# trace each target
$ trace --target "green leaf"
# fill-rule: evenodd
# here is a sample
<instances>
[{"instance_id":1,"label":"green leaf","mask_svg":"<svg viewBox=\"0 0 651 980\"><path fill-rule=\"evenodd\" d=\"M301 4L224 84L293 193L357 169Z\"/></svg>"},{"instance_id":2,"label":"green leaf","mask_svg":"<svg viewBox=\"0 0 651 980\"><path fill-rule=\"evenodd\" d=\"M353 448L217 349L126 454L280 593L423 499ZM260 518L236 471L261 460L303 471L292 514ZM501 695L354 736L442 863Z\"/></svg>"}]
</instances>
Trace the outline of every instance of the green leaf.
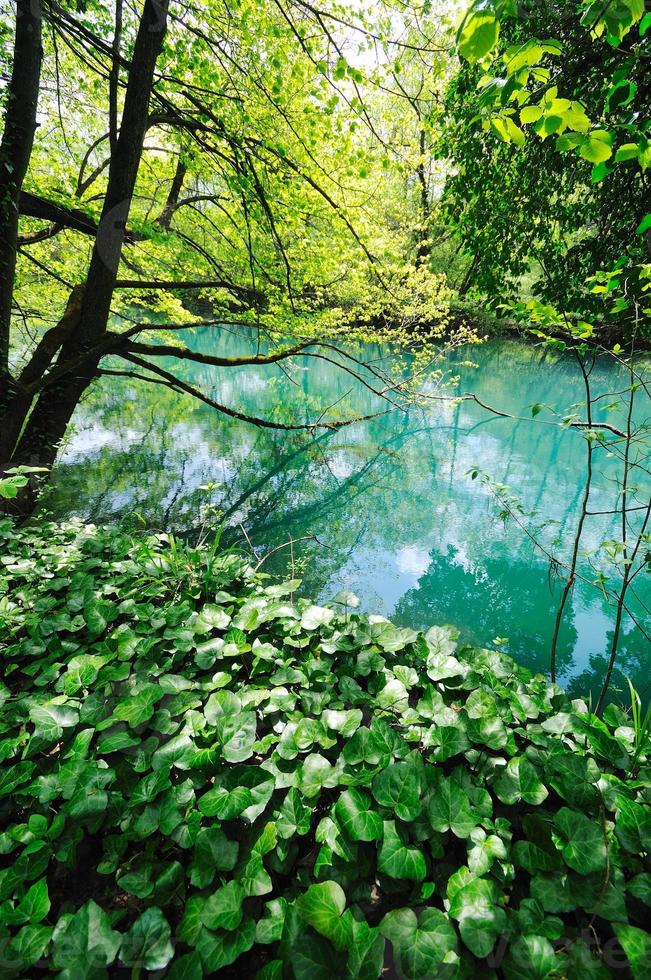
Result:
<instances>
[{"instance_id":1,"label":"green leaf","mask_svg":"<svg viewBox=\"0 0 651 980\"><path fill-rule=\"evenodd\" d=\"M331 710L329 709L323 712L322 717L323 722L329 729L339 732L346 738L350 737L359 727L361 723L363 715L361 709L339 710Z\"/></svg>"},{"instance_id":2,"label":"green leaf","mask_svg":"<svg viewBox=\"0 0 651 980\"><path fill-rule=\"evenodd\" d=\"M384 834L378 857L378 870L383 873L393 878L417 881L423 881L426 875L427 867L424 855L420 848L409 844L406 831L391 820L385 820L383 824Z\"/></svg>"},{"instance_id":3,"label":"green leaf","mask_svg":"<svg viewBox=\"0 0 651 980\"><path fill-rule=\"evenodd\" d=\"M287 907L287 902L283 897L266 902L264 907L265 913L263 917L258 920L256 927L256 942L263 944L271 944L281 939Z\"/></svg>"},{"instance_id":4,"label":"green leaf","mask_svg":"<svg viewBox=\"0 0 651 980\"><path fill-rule=\"evenodd\" d=\"M588 137L579 149L579 155L586 160L595 164L604 162L612 157L612 149L606 142L592 137Z\"/></svg>"},{"instance_id":5,"label":"green leaf","mask_svg":"<svg viewBox=\"0 0 651 980\"><path fill-rule=\"evenodd\" d=\"M645 215L645 216L637 227L635 232L639 235L644 235L651 227L651 213L650 213Z\"/></svg>"},{"instance_id":6,"label":"green leaf","mask_svg":"<svg viewBox=\"0 0 651 980\"><path fill-rule=\"evenodd\" d=\"M371 927L364 921L353 920L353 939L349 951L347 966L348 970L348 976L353 980L377 980L381 975L384 962L385 940L379 930Z\"/></svg>"},{"instance_id":7,"label":"green leaf","mask_svg":"<svg viewBox=\"0 0 651 980\"><path fill-rule=\"evenodd\" d=\"M50 742L60 740L64 728L73 727L79 722L79 713L73 706L50 701L30 709L29 716L35 726L35 735Z\"/></svg>"},{"instance_id":8,"label":"green leaf","mask_svg":"<svg viewBox=\"0 0 651 980\"><path fill-rule=\"evenodd\" d=\"M301 620L301 628L305 630L312 631L331 622L335 615L333 610L315 605L311 605L302 613Z\"/></svg>"},{"instance_id":9,"label":"green leaf","mask_svg":"<svg viewBox=\"0 0 651 980\"><path fill-rule=\"evenodd\" d=\"M548 791L540 779L537 769L531 764L525 756L514 757L509 761L503 773L499 776L494 785L495 793L501 802L511 805L521 801L534 805L539 805L548 797Z\"/></svg>"},{"instance_id":10,"label":"green leaf","mask_svg":"<svg viewBox=\"0 0 651 980\"><path fill-rule=\"evenodd\" d=\"M164 695L164 691L157 685L147 685L131 697L117 705L114 711L114 717L128 723L131 728L136 728L151 718L154 712L154 706Z\"/></svg>"},{"instance_id":11,"label":"green leaf","mask_svg":"<svg viewBox=\"0 0 651 980\"><path fill-rule=\"evenodd\" d=\"M318 932L331 941L337 949L347 949L351 944L353 937L351 912L345 912L346 896L340 885L333 881L326 881L311 885L297 900L297 909L301 917Z\"/></svg>"},{"instance_id":12,"label":"green leaf","mask_svg":"<svg viewBox=\"0 0 651 980\"><path fill-rule=\"evenodd\" d=\"M12 939L10 948L19 958L23 966L29 967L37 963L41 959L53 933L53 927L34 924L29 924L23 926Z\"/></svg>"},{"instance_id":13,"label":"green leaf","mask_svg":"<svg viewBox=\"0 0 651 980\"><path fill-rule=\"evenodd\" d=\"M635 143L627 143L620 145L616 151L615 158L616 163L629 161L638 157L639 153L639 146Z\"/></svg>"},{"instance_id":14,"label":"green leaf","mask_svg":"<svg viewBox=\"0 0 651 980\"><path fill-rule=\"evenodd\" d=\"M336 775L330 762L324 757L317 753L313 753L306 757L299 772L299 788L306 797L316 797L324 786L331 787L336 784Z\"/></svg>"},{"instance_id":15,"label":"green leaf","mask_svg":"<svg viewBox=\"0 0 651 980\"><path fill-rule=\"evenodd\" d=\"M434 830L443 833L450 829L458 838L466 839L479 820L473 812L469 798L458 782L455 775L448 777L441 777L434 788L428 804L428 817Z\"/></svg>"},{"instance_id":16,"label":"green leaf","mask_svg":"<svg viewBox=\"0 0 651 980\"><path fill-rule=\"evenodd\" d=\"M465 944L475 956L482 958L489 955L499 935L506 929L507 923L506 915L500 904L501 894L496 882L481 878L471 880L452 894L448 893L450 900L449 915L459 921L459 930Z\"/></svg>"},{"instance_id":17,"label":"green leaf","mask_svg":"<svg viewBox=\"0 0 651 980\"><path fill-rule=\"evenodd\" d=\"M219 929L232 930L238 927L242 919L243 914L242 905L245 896L243 888L238 881L233 880L220 888L207 898L200 915L202 924L211 929Z\"/></svg>"},{"instance_id":18,"label":"green leaf","mask_svg":"<svg viewBox=\"0 0 651 980\"><path fill-rule=\"evenodd\" d=\"M204 976L215 972L235 962L241 954L247 951L252 947L255 940L255 922L251 919L245 919L238 929L231 931L223 930L211 931L203 927L195 943L204 968Z\"/></svg>"},{"instance_id":19,"label":"green leaf","mask_svg":"<svg viewBox=\"0 0 651 980\"><path fill-rule=\"evenodd\" d=\"M369 796L361 790L355 788L351 788L343 792L336 804L335 811L338 822L350 839L354 841L372 841L381 839L383 832L382 818L372 809L372 802Z\"/></svg>"},{"instance_id":20,"label":"green leaf","mask_svg":"<svg viewBox=\"0 0 651 980\"><path fill-rule=\"evenodd\" d=\"M651 934L641 929L625 923L613 923L613 929L627 957L632 974L635 980L647 980L651 972Z\"/></svg>"},{"instance_id":21,"label":"green leaf","mask_svg":"<svg viewBox=\"0 0 651 980\"><path fill-rule=\"evenodd\" d=\"M440 910L433 908L427 908L422 911L418 919L411 909L404 908L389 912L382 920L378 929L392 944L400 973L407 980L424 980L441 975L441 966L456 949L457 939L455 931L447 916Z\"/></svg>"},{"instance_id":22,"label":"green leaf","mask_svg":"<svg viewBox=\"0 0 651 980\"><path fill-rule=\"evenodd\" d=\"M376 700L378 707L395 712L401 712L408 706L408 695L407 690L403 682L394 677L389 679L385 685L377 695Z\"/></svg>"},{"instance_id":23,"label":"green leaf","mask_svg":"<svg viewBox=\"0 0 651 980\"><path fill-rule=\"evenodd\" d=\"M261 854L253 853L247 858L238 863L235 873L247 897L265 895L272 891L272 883L269 875L265 869Z\"/></svg>"},{"instance_id":24,"label":"green leaf","mask_svg":"<svg viewBox=\"0 0 651 980\"><path fill-rule=\"evenodd\" d=\"M464 21L459 39L459 54L472 64L481 59L491 52L496 45L499 37L500 26L495 17L488 13L473 13Z\"/></svg>"},{"instance_id":25,"label":"green leaf","mask_svg":"<svg viewBox=\"0 0 651 980\"><path fill-rule=\"evenodd\" d=\"M635 802L622 795L618 795L616 802L616 810L615 833L623 847L631 853L638 854L651 851L651 809L648 805Z\"/></svg>"},{"instance_id":26,"label":"green leaf","mask_svg":"<svg viewBox=\"0 0 651 980\"><path fill-rule=\"evenodd\" d=\"M108 915L91 899L75 913L61 916L55 928L52 939L53 944L52 959L53 964L59 971L60 980L81 980L97 976L98 971L108 966L115 960L122 936L112 929Z\"/></svg>"},{"instance_id":27,"label":"green leaf","mask_svg":"<svg viewBox=\"0 0 651 980\"><path fill-rule=\"evenodd\" d=\"M203 980L204 974L200 958L197 951L175 959L165 976L165 980Z\"/></svg>"},{"instance_id":28,"label":"green leaf","mask_svg":"<svg viewBox=\"0 0 651 980\"><path fill-rule=\"evenodd\" d=\"M219 718L216 725L217 735L221 743L221 749L224 759L229 762L241 762L251 757L253 753L253 745L256 739L256 714L252 710L235 715Z\"/></svg>"},{"instance_id":29,"label":"green leaf","mask_svg":"<svg viewBox=\"0 0 651 980\"><path fill-rule=\"evenodd\" d=\"M309 832L311 824L311 810L303 804L299 792L294 788L290 788L281 808L276 824L276 828L279 836L286 839L290 838L297 834L301 836Z\"/></svg>"},{"instance_id":30,"label":"green leaf","mask_svg":"<svg viewBox=\"0 0 651 980\"><path fill-rule=\"evenodd\" d=\"M209 827L201 830L196 838L193 865L191 871L191 880L197 887L204 888L213 880L216 871L229 871L233 869L236 863L239 846L236 841L231 841L219 827Z\"/></svg>"},{"instance_id":31,"label":"green leaf","mask_svg":"<svg viewBox=\"0 0 651 980\"><path fill-rule=\"evenodd\" d=\"M555 841L568 865L582 875L606 869L607 849L603 829L597 820L591 819L580 812L563 806L554 817Z\"/></svg>"},{"instance_id":32,"label":"green leaf","mask_svg":"<svg viewBox=\"0 0 651 980\"><path fill-rule=\"evenodd\" d=\"M155 906L144 911L133 924L123 939L120 951L120 959L126 966L139 966L151 971L164 969L172 959L174 955L174 949L172 945L170 927L161 910Z\"/></svg>"},{"instance_id":33,"label":"green leaf","mask_svg":"<svg viewBox=\"0 0 651 980\"><path fill-rule=\"evenodd\" d=\"M468 858L468 866L473 875L482 875L491 868L495 859L506 860L507 854L505 845L501 838L495 835L488 835L481 827L475 827L471 833L470 837L473 847L469 847Z\"/></svg>"},{"instance_id":34,"label":"green leaf","mask_svg":"<svg viewBox=\"0 0 651 980\"><path fill-rule=\"evenodd\" d=\"M291 965L295 980L331 980L335 977L342 976L342 954L334 949L330 943L317 934L306 930L288 950L286 956Z\"/></svg>"},{"instance_id":35,"label":"green leaf","mask_svg":"<svg viewBox=\"0 0 651 980\"><path fill-rule=\"evenodd\" d=\"M378 803L390 809L401 820L412 821L419 815L421 808L421 803L420 799L421 791L420 783L416 769L411 763L400 762L378 773L372 784L372 793Z\"/></svg>"},{"instance_id":36,"label":"green leaf","mask_svg":"<svg viewBox=\"0 0 651 980\"><path fill-rule=\"evenodd\" d=\"M520 120L523 125L529 124L538 121L543 113L542 107L538 105L527 105L522 108L520 112Z\"/></svg>"},{"instance_id":37,"label":"green leaf","mask_svg":"<svg viewBox=\"0 0 651 980\"><path fill-rule=\"evenodd\" d=\"M635 876L628 882L627 891L635 897L644 902L647 906L651 907L651 873L645 872L641 872Z\"/></svg>"},{"instance_id":38,"label":"green leaf","mask_svg":"<svg viewBox=\"0 0 651 980\"><path fill-rule=\"evenodd\" d=\"M18 907L18 911L21 917L21 921L36 924L46 917L50 909L50 900L48 891L47 878L42 878L30 887L21 901Z\"/></svg>"},{"instance_id":39,"label":"green leaf","mask_svg":"<svg viewBox=\"0 0 651 980\"><path fill-rule=\"evenodd\" d=\"M505 977L509 980L544 980L549 977L558 977L563 968L565 957L555 953L552 945L547 938L537 935L519 936L510 946L507 957L503 966Z\"/></svg>"}]
</instances>

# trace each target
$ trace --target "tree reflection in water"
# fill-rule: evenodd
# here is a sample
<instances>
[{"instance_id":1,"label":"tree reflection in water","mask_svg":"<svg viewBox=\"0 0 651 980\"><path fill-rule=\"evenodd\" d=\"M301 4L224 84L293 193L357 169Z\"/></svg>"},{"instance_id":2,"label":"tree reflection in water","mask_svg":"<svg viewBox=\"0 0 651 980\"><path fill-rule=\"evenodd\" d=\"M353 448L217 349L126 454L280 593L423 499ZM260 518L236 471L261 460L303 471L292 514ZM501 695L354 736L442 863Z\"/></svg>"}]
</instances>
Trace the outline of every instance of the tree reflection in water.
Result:
<instances>
[{"instance_id":1,"label":"tree reflection in water","mask_svg":"<svg viewBox=\"0 0 651 980\"><path fill-rule=\"evenodd\" d=\"M453 623L472 642L488 644L497 636L508 637L510 653L533 669L545 671L558 589L550 579L548 564L517 527L501 524L493 497L466 474L474 465L514 489L526 507L553 523L545 534L562 542L570 537L584 483L580 434L528 421L531 405L540 402L563 410L581 398L580 379L570 360L551 361L538 350L510 340L495 340L469 353L478 366L463 366L467 353L455 356L463 379L460 387L505 411L526 417L518 422L490 416L474 403L441 404L381 416L337 432L324 432L317 436L257 429L216 415L212 410L170 390L106 377L96 384L75 417L75 429L60 460L45 506L58 517L74 513L99 523L137 514L147 525L193 535L206 495L200 487L212 482L227 526L224 541L243 544L242 524L253 543L265 551L289 539L314 534L320 541L297 544L296 552L309 558L304 574L304 593L326 599L345 586L359 594L366 609L391 616L401 624L421 627L433 622ZM225 377L202 365L187 365L188 381L213 391L218 400L280 420L301 420L341 398L344 410L366 415L383 408L363 386L350 390L350 379L325 362L308 369L298 361L293 384L270 368L228 370ZM611 616L602 596L590 585L577 581L559 647L560 680L585 693L603 671ZM641 689L646 683L646 642L629 623L622 641L615 690L629 673ZM594 482L593 510L612 508L611 462L602 453ZM234 356L241 342L230 333L196 331L196 347ZM585 539L590 549L615 530L609 518L593 518ZM595 386L608 390L618 386L613 367L596 368ZM268 571L285 572L289 554L281 550L268 561ZM640 617L651 596L646 582L638 589Z\"/></svg>"}]
</instances>

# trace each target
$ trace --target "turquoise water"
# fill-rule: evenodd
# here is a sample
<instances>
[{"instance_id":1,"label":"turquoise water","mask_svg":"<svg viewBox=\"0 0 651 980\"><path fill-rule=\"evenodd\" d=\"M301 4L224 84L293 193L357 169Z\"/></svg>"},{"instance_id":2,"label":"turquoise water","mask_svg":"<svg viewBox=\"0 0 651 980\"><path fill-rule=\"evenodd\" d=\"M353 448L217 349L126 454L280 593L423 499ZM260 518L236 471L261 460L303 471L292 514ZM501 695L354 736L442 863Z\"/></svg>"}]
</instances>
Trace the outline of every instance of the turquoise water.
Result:
<instances>
[{"instance_id":1,"label":"turquoise water","mask_svg":"<svg viewBox=\"0 0 651 980\"><path fill-rule=\"evenodd\" d=\"M417 628L438 622L456 624L465 639L488 646L497 639L519 662L545 671L559 587L547 560L519 527L499 519L500 508L487 487L467 474L474 466L512 488L525 509L538 512L528 526L554 522L541 532L543 540L561 557L569 552L585 476L585 441L579 433L539 422L553 417L544 409L533 422L530 405L541 402L563 412L584 397L580 374L572 358L554 359L514 340L496 340L456 355L449 367L462 378L454 392L472 391L482 400L523 419L518 421L491 416L476 404L439 402L317 435L266 430L220 416L207 406L162 387L109 377L99 380L75 415L73 431L60 457L46 506L58 516L76 514L99 523L133 516L150 526L195 534L207 495L223 511L228 541L246 545L243 528L259 556L290 538L311 538L274 553L265 566L272 572L290 571L292 556L302 575L305 593L325 601L345 587L359 595L363 608ZM387 406L349 376L326 362L298 360L289 378L274 366L218 369L195 364L183 364L183 376L221 402L245 412L285 421L311 419L338 400L341 412L367 414ZM560 680L581 695L595 688L603 671L613 613L598 588L578 580L571 596L559 649ZM616 686L623 687L626 672L643 691L648 682L649 645L628 619L624 627ZM188 341L199 349L231 355L250 349L250 337L225 330L201 329ZM598 450L591 509L601 511L613 508L617 462ZM588 550L618 533L614 517L601 516L588 519L585 541ZM596 365L592 376L595 391L617 390L627 383L611 365ZM648 628L649 576L641 574L630 602L633 612ZM587 556L581 556L581 570L592 578ZM618 409L602 418L617 421ZM462 363L470 356L477 366Z\"/></svg>"}]
</instances>

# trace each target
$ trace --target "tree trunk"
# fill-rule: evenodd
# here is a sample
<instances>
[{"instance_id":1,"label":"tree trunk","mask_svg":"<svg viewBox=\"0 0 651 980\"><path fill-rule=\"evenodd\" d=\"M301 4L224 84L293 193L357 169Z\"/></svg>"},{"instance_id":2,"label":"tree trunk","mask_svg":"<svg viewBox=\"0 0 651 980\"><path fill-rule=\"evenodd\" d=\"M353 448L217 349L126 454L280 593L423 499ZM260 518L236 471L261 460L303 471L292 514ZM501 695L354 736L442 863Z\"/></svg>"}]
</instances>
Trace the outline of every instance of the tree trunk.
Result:
<instances>
[{"instance_id":1,"label":"tree trunk","mask_svg":"<svg viewBox=\"0 0 651 980\"><path fill-rule=\"evenodd\" d=\"M156 62L161 49L166 27L168 0L146 0L133 52L116 151L111 157L106 195L90 264L78 327L64 340L57 361L57 369L74 362L76 368L42 390L27 423L14 455L14 463L51 467L73 413L86 389L95 376L102 355L101 342L107 328L112 298L125 235L125 227L132 199L143 147Z\"/></svg>"},{"instance_id":2,"label":"tree trunk","mask_svg":"<svg viewBox=\"0 0 651 980\"><path fill-rule=\"evenodd\" d=\"M64 342L79 325L84 286L77 286L72 289L64 314L58 324L46 332L38 343L27 364L5 399L5 405L0 408L0 474L4 466L10 466L13 453L30 411L35 397L35 387L41 380Z\"/></svg>"},{"instance_id":3,"label":"tree trunk","mask_svg":"<svg viewBox=\"0 0 651 980\"><path fill-rule=\"evenodd\" d=\"M39 0L18 0L16 12L16 24L12 74L8 90L2 140L0 144L0 412L13 393L14 385L9 370L10 325L15 274L19 215L18 206L21 188L28 168L34 138L42 56L41 39L41 9Z\"/></svg>"},{"instance_id":4,"label":"tree trunk","mask_svg":"<svg viewBox=\"0 0 651 980\"><path fill-rule=\"evenodd\" d=\"M430 212L429 197L425 164L426 145L425 130L420 128L419 149L420 154L417 172L420 193L421 225L416 255L417 264L425 264L429 259L431 251L431 245L429 240L430 226ZM420 122L421 128L424 123Z\"/></svg>"},{"instance_id":5,"label":"tree trunk","mask_svg":"<svg viewBox=\"0 0 651 980\"><path fill-rule=\"evenodd\" d=\"M187 168L180 154L179 156L175 172L167 199L164 207L157 221L158 225L165 230L169 229L172 217L177 206L184 179L186 175Z\"/></svg>"}]
</instances>

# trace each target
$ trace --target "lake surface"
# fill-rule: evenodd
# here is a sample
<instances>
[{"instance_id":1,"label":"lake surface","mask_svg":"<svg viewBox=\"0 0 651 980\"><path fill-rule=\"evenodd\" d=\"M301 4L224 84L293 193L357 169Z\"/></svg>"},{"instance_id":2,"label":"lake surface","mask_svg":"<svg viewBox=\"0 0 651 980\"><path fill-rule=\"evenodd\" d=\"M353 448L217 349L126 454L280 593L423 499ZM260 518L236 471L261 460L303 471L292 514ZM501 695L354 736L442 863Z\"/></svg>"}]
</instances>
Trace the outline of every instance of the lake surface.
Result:
<instances>
[{"instance_id":1,"label":"lake surface","mask_svg":"<svg viewBox=\"0 0 651 980\"><path fill-rule=\"evenodd\" d=\"M323 601L348 588L360 597L363 608L416 628L442 622L457 625L464 639L487 646L508 639L507 652L532 669L545 671L559 587L544 556L512 521L500 521L500 508L488 489L467 473L473 466L514 489L525 509L539 512L533 523L555 522L542 533L546 541L559 538L558 553L568 554L584 485L585 441L578 432L538 422L552 417L546 409L532 421L531 404L542 403L564 412L584 397L581 376L572 358L554 359L515 340L495 340L455 355L449 367L462 378L448 393L470 391L502 411L523 416L521 421L492 417L475 403L436 402L317 435L260 429L216 414L210 407L160 386L106 376L97 382L76 414L72 433L60 457L45 506L58 517L75 514L98 523L130 517L154 528L196 535L202 505L209 498L223 510L227 541L245 545L243 527L259 555L291 538L315 536L292 547L306 594ZM313 419L336 401L344 414L367 414L387 408L374 394L329 363L300 359L288 377L275 366L219 369L186 362L181 375L221 402L245 412L283 421ZM578 580L573 590L559 647L560 680L579 694L596 688L606 660L612 612L598 588ZM620 645L618 687L628 673L642 692L649 683L649 651L647 642L627 619ZM202 328L183 336L195 348L230 356L250 350L250 337L223 329ZM591 509L601 511L613 508L615 463L599 450ZM613 517L595 517L587 521L586 548L619 534ZM631 602L635 615L648 626L647 608L651 603L650 576L639 575ZM593 375L595 390L617 390L627 383L611 365L596 365ZM290 548L275 553L264 567L275 573L290 573Z\"/></svg>"}]
</instances>

